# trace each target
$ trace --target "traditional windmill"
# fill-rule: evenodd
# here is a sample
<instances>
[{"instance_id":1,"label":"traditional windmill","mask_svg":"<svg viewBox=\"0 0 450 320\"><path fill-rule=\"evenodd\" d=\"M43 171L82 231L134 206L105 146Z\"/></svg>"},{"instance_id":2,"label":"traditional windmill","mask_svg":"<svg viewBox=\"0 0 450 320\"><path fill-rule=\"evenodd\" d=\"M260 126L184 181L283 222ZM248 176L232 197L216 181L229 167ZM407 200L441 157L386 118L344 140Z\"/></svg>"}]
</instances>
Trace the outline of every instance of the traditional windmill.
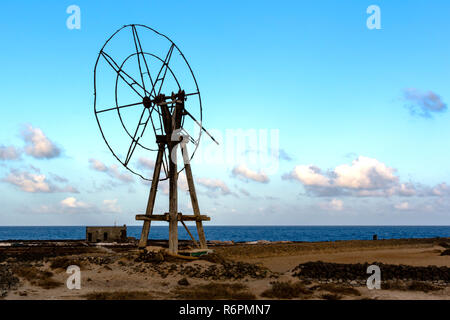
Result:
<instances>
[{"instance_id":1,"label":"traditional windmill","mask_svg":"<svg viewBox=\"0 0 450 320\"><path fill-rule=\"evenodd\" d=\"M169 251L176 254L178 250L178 220L182 224L196 245L201 248L207 247L202 221L209 221L210 217L200 214L190 162L198 146L202 132L210 136L213 141L218 143L202 126L202 108L200 92L193 72L181 51L168 37L146 26L130 24L122 27L107 40L100 51L94 68L94 111L102 135L108 147L118 161L130 171L143 179L151 182L151 186L145 214L137 215L136 220L144 221L139 246L146 247L150 229L151 221L167 221L169 225ZM193 210L193 215L184 215L178 211L178 176L184 169ZM159 181L169 180L169 212L164 214L153 214ZM195 221L199 238L199 244L186 225L184 221ZM188 130L188 121L200 128L195 135ZM144 51L141 43L142 33L149 39L145 43L150 52ZM195 146L193 153L189 156L187 145L191 141ZM135 153L140 153L147 156L152 152L156 153L155 161ZM182 156L182 166L178 164L177 153L178 145ZM143 169L153 169L152 175L147 176ZM119 131L125 137L115 138ZM100 90L106 93L100 95Z\"/></svg>"}]
</instances>

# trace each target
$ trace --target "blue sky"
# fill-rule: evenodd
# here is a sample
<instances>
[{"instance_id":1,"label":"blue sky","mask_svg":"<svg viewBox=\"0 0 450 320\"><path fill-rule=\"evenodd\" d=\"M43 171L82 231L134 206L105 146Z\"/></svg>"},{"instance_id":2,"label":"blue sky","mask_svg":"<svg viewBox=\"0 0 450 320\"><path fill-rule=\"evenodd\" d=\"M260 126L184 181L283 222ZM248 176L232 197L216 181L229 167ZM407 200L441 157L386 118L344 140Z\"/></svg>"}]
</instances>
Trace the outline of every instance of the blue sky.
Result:
<instances>
[{"instance_id":1,"label":"blue sky","mask_svg":"<svg viewBox=\"0 0 450 320\"><path fill-rule=\"evenodd\" d=\"M447 38L450 30L448 1L359 1L114 1L3 1L0 10L1 70L0 192L4 195L1 200L0 225L75 225L120 223L135 224L134 215L144 212L149 188L138 177L129 175L109 152L99 132L93 109L93 69L99 50L109 36L126 23L145 24L169 36L182 50L194 71L202 96L204 125L222 139L220 147L215 147L204 135L199 155L205 158L209 151L219 152L228 146L227 130L276 130L283 157L276 159L276 171L244 159L223 163L206 164L199 159L193 163L201 210L212 217L211 224L277 225L374 224L450 224L449 114L447 108L450 98L450 43ZM381 12L381 30L369 30L366 25L368 5L379 5ZM81 30L68 30L66 7L73 4L79 6L81 13ZM167 196L161 186L154 212L167 212ZM180 189L180 212L190 212L189 203L185 190Z\"/></svg>"}]
</instances>

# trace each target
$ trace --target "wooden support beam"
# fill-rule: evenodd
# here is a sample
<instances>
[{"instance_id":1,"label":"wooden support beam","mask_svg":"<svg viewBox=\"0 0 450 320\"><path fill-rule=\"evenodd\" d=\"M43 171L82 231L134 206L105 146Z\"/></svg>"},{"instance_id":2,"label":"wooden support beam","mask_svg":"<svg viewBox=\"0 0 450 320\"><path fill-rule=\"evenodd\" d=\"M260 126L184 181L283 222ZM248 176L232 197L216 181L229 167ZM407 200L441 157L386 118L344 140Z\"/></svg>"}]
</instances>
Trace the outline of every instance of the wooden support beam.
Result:
<instances>
[{"instance_id":1,"label":"wooden support beam","mask_svg":"<svg viewBox=\"0 0 450 320\"><path fill-rule=\"evenodd\" d=\"M170 217L169 213L165 213L167 214L157 215L154 214L150 215L136 215L136 220L141 221L170 221ZM204 215L184 215L180 213L177 216L177 221L209 221L212 219L208 216Z\"/></svg>"},{"instance_id":2,"label":"wooden support beam","mask_svg":"<svg viewBox=\"0 0 450 320\"><path fill-rule=\"evenodd\" d=\"M157 188L159 180L164 151L164 145L159 144L159 147L156 161L152 179L152 183L146 210L146 215L149 216L153 214L153 211L157 192ZM147 244L148 237L150 229L151 220L145 220L143 226L139 243L139 248L144 248Z\"/></svg>"},{"instance_id":3,"label":"wooden support beam","mask_svg":"<svg viewBox=\"0 0 450 320\"><path fill-rule=\"evenodd\" d=\"M191 168L190 163L187 146L186 144L182 144L182 152L188 186L192 206L193 210L195 216L200 216L200 211L198 201L196 194L195 186ZM202 223L202 220L196 220L196 224L197 230L199 236L200 246L202 249L206 249L207 247L206 239Z\"/></svg>"},{"instance_id":4,"label":"wooden support beam","mask_svg":"<svg viewBox=\"0 0 450 320\"><path fill-rule=\"evenodd\" d=\"M178 217L179 221L194 221L198 222L205 221L210 221L211 219L211 218L205 215L181 215L181 218L180 216Z\"/></svg>"},{"instance_id":5,"label":"wooden support beam","mask_svg":"<svg viewBox=\"0 0 450 320\"><path fill-rule=\"evenodd\" d=\"M145 215L136 215L135 219L138 221L169 221L169 216L168 214L160 215L156 215L154 214L149 216Z\"/></svg>"},{"instance_id":6,"label":"wooden support beam","mask_svg":"<svg viewBox=\"0 0 450 320\"><path fill-rule=\"evenodd\" d=\"M191 238L194 243L196 247L200 248L200 247L196 240L190 231L187 226L182 219L181 222L187 232Z\"/></svg>"},{"instance_id":7,"label":"wooden support beam","mask_svg":"<svg viewBox=\"0 0 450 320\"><path fill-rule=\"evenodd\" d=\"M177 183L178 176L176 160L176 152L172 152L172 150L175 151L173 144L169 144L172 146L169 149L169 252L174 253L178 253L178 218Z\"/></svg>"},{"instance_id":8,"label":"wooden support beam","mask_svg":"<svg viewBox=\"0 0 450 320\"><path fill-rule=\"evenodd\" d=\"M178 253L178 195L178 185L177 152L176 152L178 141L172 141L173 132L181 127L183 110L184 108L184 91L180 90L178 94L180 99L180 103L177 102L171 115L166 105L161 106L161 110L166 110L163 114L171 131L166 131L167 136L171 141L168 142L169 156L169 232L169 252L174 253Z\"/></svg>"},{"instance_id":9,"label":"wooden support beam","mask_svg":"<svg viewBox=\"0 0 450 320\"><path fill-rule=\"evenodd\" d=\"M169 167L169 238L169 252L176 254L178 251L178 222L177 215L178 211L177 192L177 182L178 176L176 156L176 143L171 140L173 132L176 128L175 117L175 111L172 115L167 105L160 105L160 107L165 133L167 137L166 143L168 147ZM163 95L160 100L164 100Z\"/></svg>"}]
</instances>

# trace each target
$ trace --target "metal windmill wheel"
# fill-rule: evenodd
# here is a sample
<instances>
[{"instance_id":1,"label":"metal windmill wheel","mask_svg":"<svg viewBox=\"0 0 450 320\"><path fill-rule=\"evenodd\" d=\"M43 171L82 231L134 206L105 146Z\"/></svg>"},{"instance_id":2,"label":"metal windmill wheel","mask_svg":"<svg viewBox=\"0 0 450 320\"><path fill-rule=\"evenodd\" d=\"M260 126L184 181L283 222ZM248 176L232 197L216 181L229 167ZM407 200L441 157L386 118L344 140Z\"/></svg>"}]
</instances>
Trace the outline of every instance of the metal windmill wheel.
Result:
<instances>
[{"instance_id":1,"label":"metal windmill wheel","mask_svg":"<svg viewBox=\"0 0 450 320\"><path fill-rule=\"evenodd\" d=\"M118 30L105 42L98 55L94 70L94 111L102 136L113 155L125 168L144 179L152 182L146 211L144 215L137 215L135 219L144 221L139 247L146 247L151 220L169 221L169 251L176 253L178 249L178 220L182 223L197 246L207 248L202 222L211 218L200 214L190 162L199 144L202 132L206 133L217 143L214 139L202 126L202 108L200 92L191 67L178 47L166 36L147 26L131 24L124 26ZM177 186L178 174L185 169L194 215L183 215L177 211ZM169 180L169 213L154 215L153 210L159 181ZM196 221L200 244L199 245L183 221ZM178 170L177 151L179 145L183 159L180 171ZM196 145L190 157L187 146L188 141ZM154 162L151 154L156 154Z\"/></svg>"}]
</instances>

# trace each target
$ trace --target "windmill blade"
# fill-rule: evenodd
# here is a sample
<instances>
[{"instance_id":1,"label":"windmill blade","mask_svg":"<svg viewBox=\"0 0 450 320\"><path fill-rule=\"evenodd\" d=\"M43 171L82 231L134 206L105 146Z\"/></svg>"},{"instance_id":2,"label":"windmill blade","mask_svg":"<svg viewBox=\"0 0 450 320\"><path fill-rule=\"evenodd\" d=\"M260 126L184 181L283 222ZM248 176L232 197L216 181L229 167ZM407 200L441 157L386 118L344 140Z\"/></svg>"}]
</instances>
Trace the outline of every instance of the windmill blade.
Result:
<instances>
[{"instance_id":1,"label":"windmill blade","mask_svg":"<svg viewBox=\"0 0 450 320\"><path fill-rule=\"evenodd\" d=\"M106 53L103 49L100 53L106 61L118 75L126 84L142 98L144 97L133 87L134 84L138 86L144 90L144 94L147 91L133 78L122 69L120 67L111 56ZM127 77L131 82L131 83L124 78Z\"/></svg>"},{"instance_id":2,"label":"windmill blade","mask_svg":"<svg viewBox=\"0 0 450 320\"><path fill-rule=\"evenodd\" d=\"M184 112L187 113L185 114L192 118L197 125L214 141L218 146L219 144L209 132L202 126L200 122L196 120L194 116L192 116L185 108Z\"/></svg>"},{"instance_id":3,"label":"windmill blade","mask_svg":"<svg viewBox=\"0 0 450 320\"><path fill-rule=\"evenodd\" d=\"M138 59L139 67L141 73L141 77L144 89L146 92L144 83L143 74L141 68L139 54L141 54L146 70L146 72L149 77L152 86L152 88L154 84L151 75L145 56L136 27L133 24L132 27L133 37L134 41L137 55Z\"/></svg>"}]
</instances>

